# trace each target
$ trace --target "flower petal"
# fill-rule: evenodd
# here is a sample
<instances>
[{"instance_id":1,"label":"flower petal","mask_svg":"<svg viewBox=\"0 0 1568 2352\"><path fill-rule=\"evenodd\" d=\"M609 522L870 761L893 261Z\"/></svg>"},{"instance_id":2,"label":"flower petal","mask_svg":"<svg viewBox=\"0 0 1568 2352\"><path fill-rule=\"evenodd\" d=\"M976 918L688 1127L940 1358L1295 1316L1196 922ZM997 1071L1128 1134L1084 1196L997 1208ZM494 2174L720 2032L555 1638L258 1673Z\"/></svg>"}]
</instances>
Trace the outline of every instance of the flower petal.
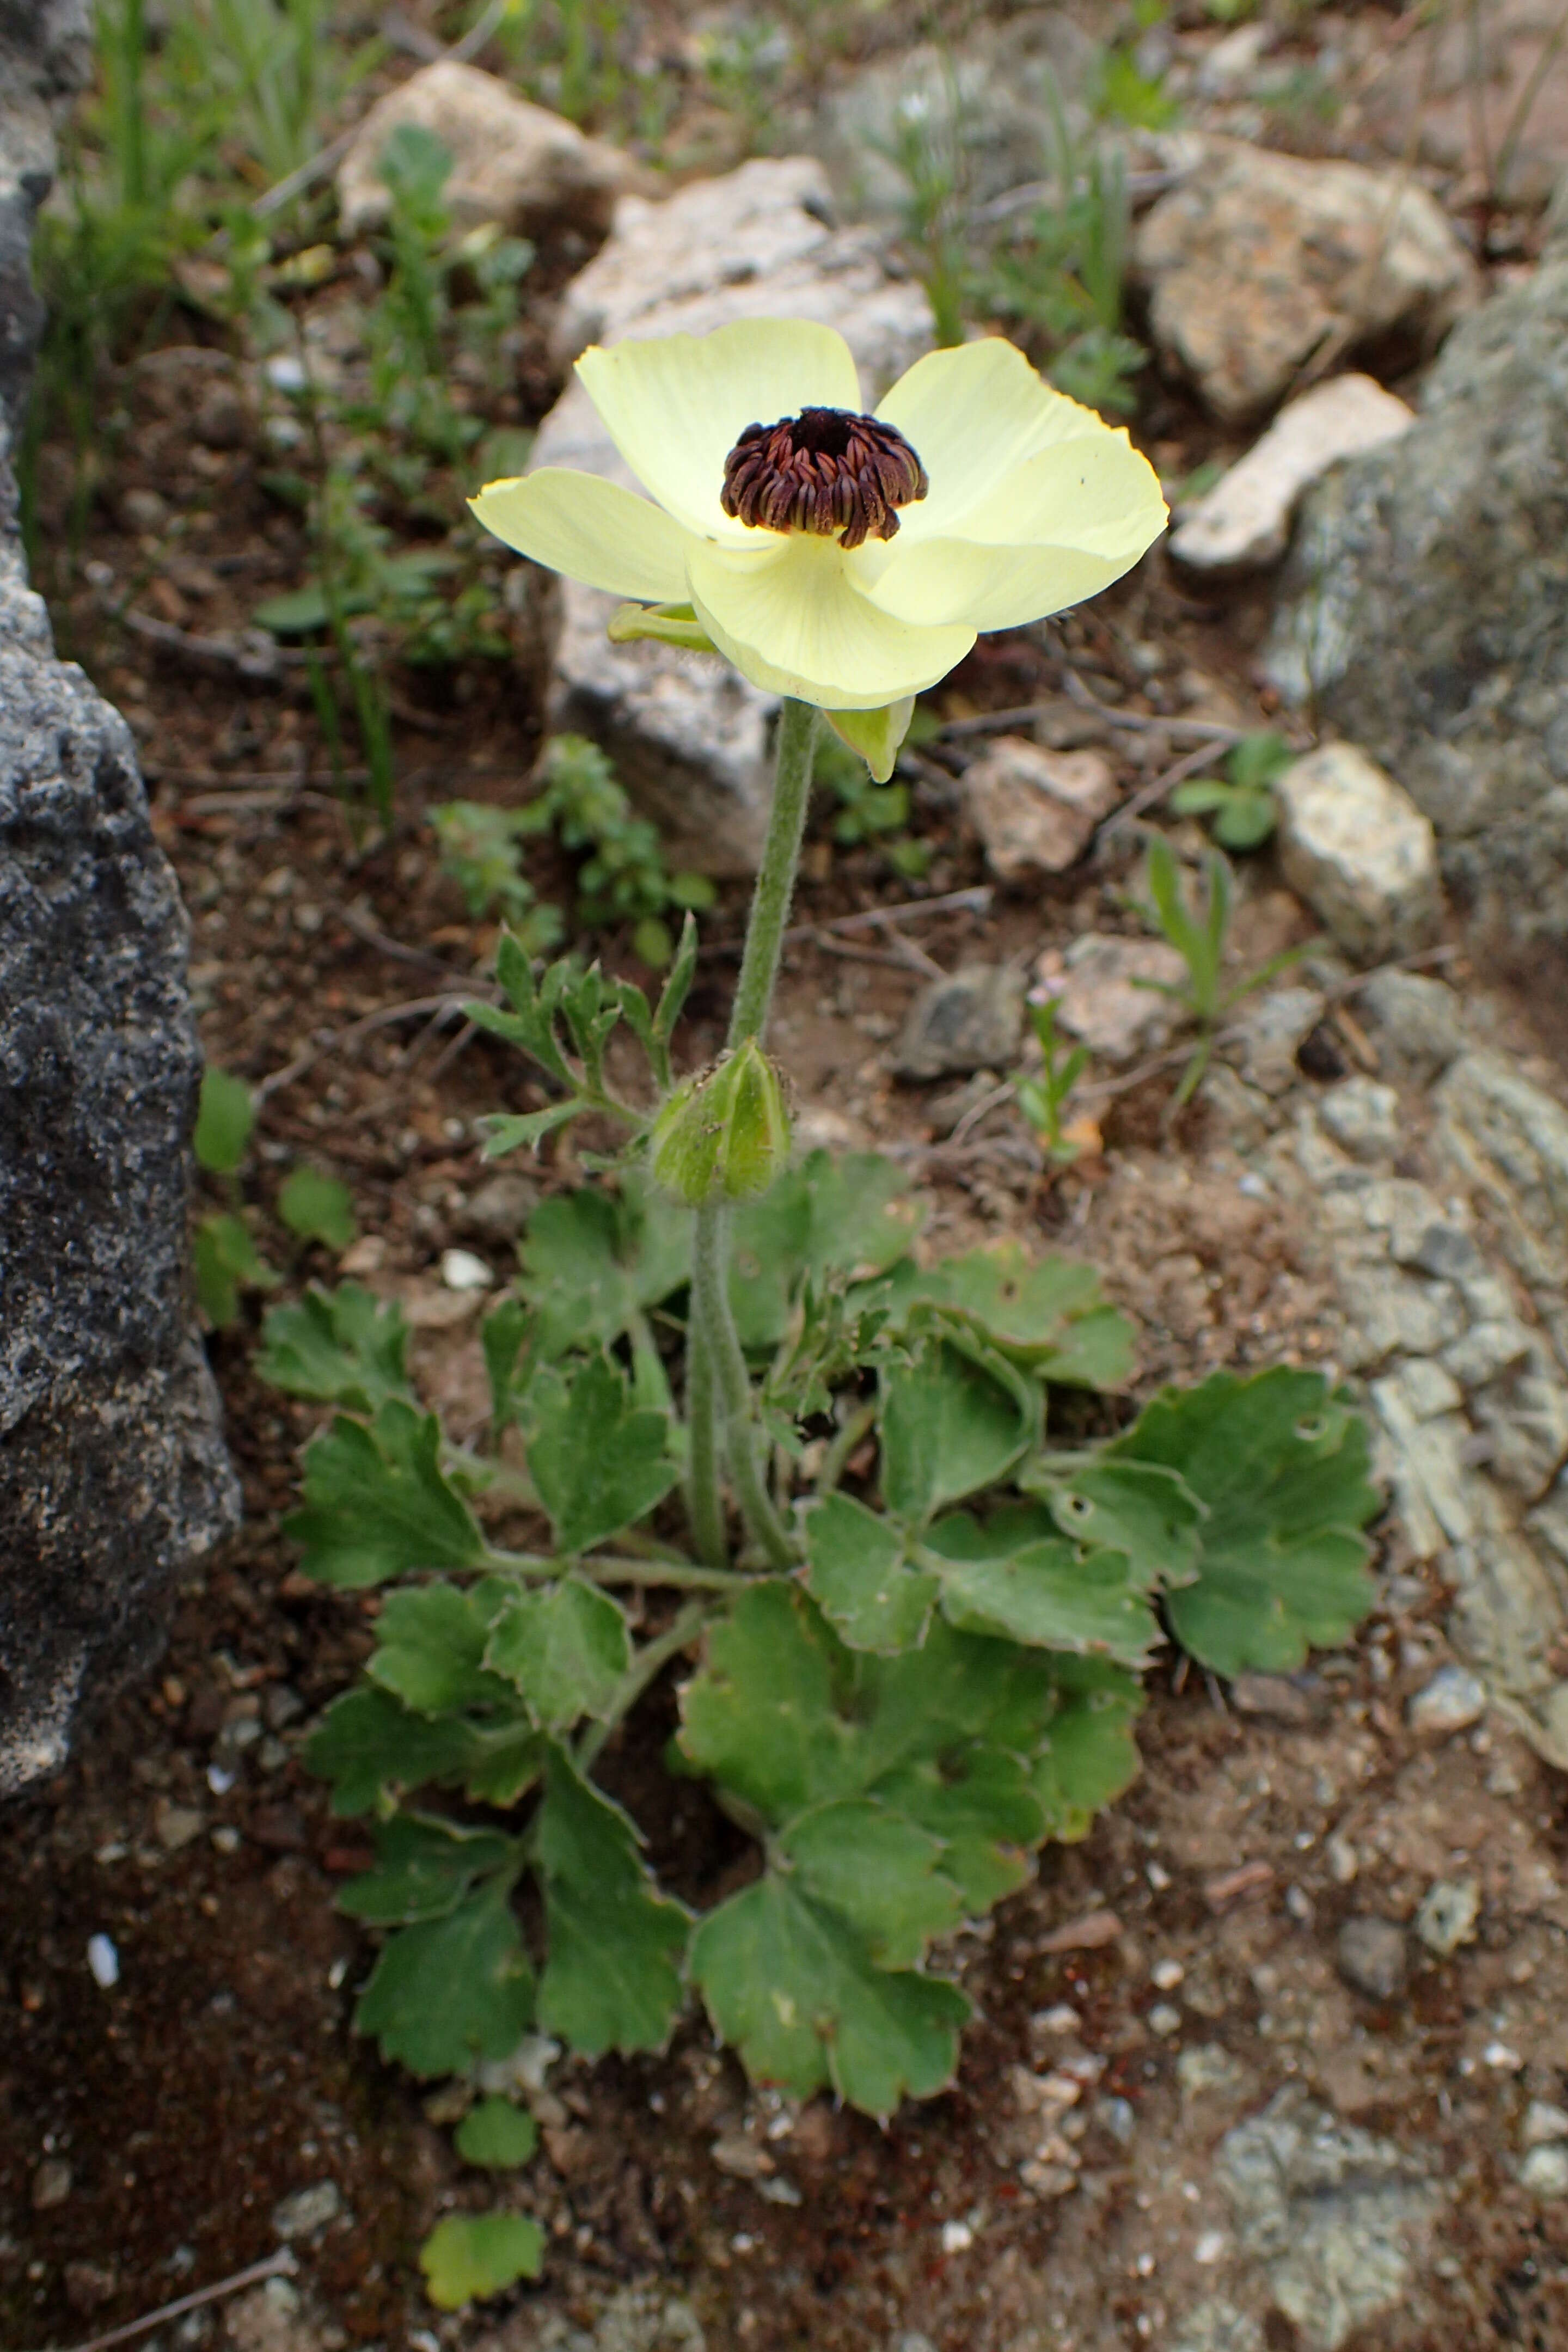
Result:
<instances>
[{"instance_id":1,"label":"flower petal","mask_svg":"<svg viewBox=\"0 0 1568 2352\"><path fill-rule=\"evenodd\" d=\"M863 589L885 612L924 627L962 621L982 631L1020 626L1098 593L1131 568L1166 526L1166 510L1155 474L1121 430L1099 429L1047 449L1016 468L986 495L975 500L950 535L907 541L901 530Z\"/></svg>"},{"instance_id":2,"label":"flower petal","mask_svg":"<svg viewBox=\"0 0 1568 2352\"><path fill-rule=\"evenodd\" d=\"M721 651L754 685L830 709L878 709L932 686L963 657L974 641L971 626L916 627L893 618L868 601L852 581L849 561L834 540L803 533L781 537L765 534L766 545L735 549L689 539L686 549L690 592L697 614Z\"/></svg>"},{"instance_id":3,"label":"flower petal","mask_svg":"<svg viewBox=\"0 0 1568 2352\"><path fill-rule=\"evenodd\" d=\"M1058 442L1108 430L1098 415L1048 386L1016 347L998 338L988 338L930 353L907 371L879 405L876 414L905 435L924 465L931 484L927 499L902 510L902 527L907 541L946 536L959 529L961 520L1021 463Z\"/></svg>"},{"instance_id":4,"label":"flower petal","mask_svg":"<svg viewBox=\"0 0 1568 2352\"><path fill-rule=\"evenodd\" d=\"M488 484L468 504L479 520L500 539L535 562L588 585L626 597L659 604L685 601L684 532L661 508L600 477L564 468L542 468L534 475Z\"/></svg>"},{"instance_id":5,"label":"flower petal","mask_svg":"<svg viewBox=\"0 0 1568 2352\"><path fill-rule=\"evenodd\" d=\"M754 533L723 514L720 500L725 459L746 425L776 421L810 404L859 410L860 395L856 364L843 338L826 324L797 319L737 320L700 338L683 334L588 349L576 362L577 372L620 453L654 498L687 529L737 544L751 543Z\"/></svg>"}]
</instances>

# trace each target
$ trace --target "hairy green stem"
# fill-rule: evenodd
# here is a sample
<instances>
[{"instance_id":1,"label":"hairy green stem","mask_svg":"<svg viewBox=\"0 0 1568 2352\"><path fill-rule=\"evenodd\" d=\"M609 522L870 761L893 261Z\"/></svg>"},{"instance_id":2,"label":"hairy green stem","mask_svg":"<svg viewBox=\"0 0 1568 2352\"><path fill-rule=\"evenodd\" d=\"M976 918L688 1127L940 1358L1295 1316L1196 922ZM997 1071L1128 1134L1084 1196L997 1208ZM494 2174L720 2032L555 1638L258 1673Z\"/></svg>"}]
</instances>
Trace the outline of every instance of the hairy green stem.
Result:
<instances>
[{"instance_id":1,"label":"hairy green stem","mask_svg":"<svg viewBox=\"0 0 1568 2352\"><path fill-rule=\"evenodd\" d=\"M646 1585L700 1591L724 1591L751 1581L740 1573L717 1566L698 1566L657 1556L642 1559L588 1554L571 1563L574 1571L591 1581L605 1584ZM561 1576L563 1564L558 1557L489 1549L479 1565L490 1572L550 1580Z\"/></svg>"},{"instance_id":2,"label":"hairy green stem","mask_svg":"<svg viewBox=\"0 0 1568 2352\"><path fill-rule=\"evenodd\" d=\"M580 1773L587 1774L612 1733L671 1658L682 1652L716 1613L711 1602L695 1601L684 1605L666 1631L637 1652L618 1688L605 1718L590 1727L577 1743L574 1759Z\"/></svg>"},{"instance_id":3,"label":"hairy green stem","mask_svg":"<svg viewBox=\"0 0 1568 2352\"><path fill-rule=\"evenodd\" d=\"M768 834L752 904L742 968L732 1010L728 1043L731 1050L751 1037L763 1037L771 1007L780 960L783 934L788 920L810 794L818 714L814 706L785 698L780 715L776 744L773 795Z\"/></svg>"},{"instance_id":4,"label":"hairy green stem","mask_svg":"<svg viewBox=\"0 0 1568 2352\"><path fill-rule=\"evenodd\" d=\"M874 1426L877 1411L875 1400L861 1405L852 1412L828 1444L816 1484L817 1497L824 1497L836 1490L850 1456Z\"/></svg>"},{"instance_id":5,"label":"hairy green stem","mask_svg":"<svg viewBox=\"0 0 1568 2352\"><path fill-rule=\"evenodd\" d=\"M720 1441L750 1534L775 1568L794 1567L795 1551L770 1495L758 1456L751 1383L729 1302L725 1220L722 1203L714 1200L697 1209L687 1378L689 1465L686 1492L693 1541L715 1570L729 1561L719 1486ZM763 1035L768 1020L794 890L811 786L818 712L810 705L786 698L781 711L776 742L774 787L768 832L753 897L728 1040L731 1050Z\"/></svg>"},{"instance_id":6,"label":"hairy green stem","mask_svg":"<svg viewBox=\"0 0 1568 2352\"><path fill-rule=\"evenodd\" d=\"M773 1566L787 1570L795 1564L795 1550L768 1494L757 1456L751 1382L730 1307L727 1283L728 1256L726 1223L721 1204L709 1202L697 1211L693 1279L692 1320L710 1356L722 1421L725 1454L740 1506L750 1531Z\"/></svg>"},{"instance_id":7,"label":"hairy green stem","mask_svg":"<svg viewBox=\"0 0 1568 2352\"><path fill-rule=\"evenodd\" d=\"M722 1571L729 1556L720 1482L719 1406L711 1351L699 1309L694 1282L688 1332L686 1406L689 1444L689 1467L685 1491L691 1538L700 1555L712 1571Z\"/></svg>"}]
</instances>

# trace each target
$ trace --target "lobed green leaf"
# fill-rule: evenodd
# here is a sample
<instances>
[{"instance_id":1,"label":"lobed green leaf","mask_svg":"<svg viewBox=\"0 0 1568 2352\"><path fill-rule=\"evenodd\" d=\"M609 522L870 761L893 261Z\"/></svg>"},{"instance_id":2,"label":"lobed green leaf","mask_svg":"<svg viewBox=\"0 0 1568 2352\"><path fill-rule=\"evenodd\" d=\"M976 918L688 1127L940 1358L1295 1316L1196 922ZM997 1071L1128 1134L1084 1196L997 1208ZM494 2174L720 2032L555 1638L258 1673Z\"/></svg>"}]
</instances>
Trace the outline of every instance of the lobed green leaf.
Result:
<instances>
[{"instance_id":1,"label":"lobed green leaf","mask_svg":"<svg viewBox=\"0 0 1568 2352\"><path fill-rule=\"evenodd\" d=\"M534 1374L528 1394L528 1462L534 1486L553 1524L558 1548L570 1557L588 1550L645 1517L677 1481L679 1465L668 1454L669 1423L665 1412L633 1404L620 1367L600 1352L567 1375L547 1364Z\"/></svg>"},{"instance_id":2,"label":"lobed green leaf","mask_svg":"<svg viewBox=\"0 0 1568 2352\"><path fill-rule=\"evenodd\" d=\"M683 1996L680 1963L689 1937L689 1916L679 1904L658 1893L639 1852L638 1833L626 1814L581 1776L562 1748L552 1746L546 1768L544 1794L531 1831L532 1852L543 1881L549 1958L540 1985L538 2011L540 2025L587 2056L663 2047Z\"/></svg>"},{"instance_id":3,"label":"lobed green leaf","mask_svg":"<svg viewBox=\"0 0 1568 2352\"><path fill-rule=\"evenodd\" d=\"M439 2221L420 2247L419 2261L430 2302L439 2310L457 2311L472 2302L499 2294L521 2278L537 2278L542 2266L544 2234L538 2222L526 2214L500 2211L481 2215L450 2214Z\"/></svg>"},{"instance_id":4,"label":"lobed green leaf","mask_svg":"<svg viewBox=\"0 0 1568 2352\"><path fill-rule=\"evenodd\" d=\"M298 1303L268 1309L255 1367L260 1378L292 1395L338 1403L351 1412L374 1414L389 1398L408 1399L406 1360L408 1329L397 1302L381 1302L363 1286L347 1281L330 1291L313 1284Z\"/></svg>"},{"instance_id":5,"label":"lobed green leaf","mask_svg":"<svg viewBox=\"0 0 1568 2352\"><path fill-rule=\"evenodd\" d=\"M495 2169L512 2169L528 2162L537 2149L538 2133L533 2116L500 2095L483 2098L462 2117L454 2136L457 2152L468 2165Z\"/></svg>"},{"instance_id":6,"label":"lobed green leaf","mask_svg":"<svg viewBox=\"0 0 1568 2352\"><path fill-rule=\"evenodd\" d=\"M861 2111L881 2117L890 2115L904 2096L926 2097L946 2086L956 2070L959 2032L970 2014L969 2001L952 1983L911 1971L880 1970L844 1919L789 1880L773 1873L706 1916L692 1937L691 1967L717 2032L736 2049L752 2077L802 2099L826 2086Z\"/></svg>"},{"instance_id":7,"label":"lobed green leaf","mask_svg":"<svg viewBox=\"0 0 1568 2352\"><path fill-rule=\"evenodd\" d=\"M1278 1367L1248 1378L1219 1372L1192 1391L1167 1390L1152 1401L1132 1428L1106 1450L1107 1462L1151 1462L1175 1470L1207 1512L1200 1529L1196 1580L1169 1598L1168 1613L1177 1638L1205 1664L1228 1676L1247 1669L1288 1672L1302 1664L1310 1647L1343 1643L1371 1606L1370 1544L1363 1530L1383 1504L1370 1480L1367 1433L1361 1416L1320 1372Z\"/></svg>"},{"instance_id":8,"label":"lobed green leaf","mask_svg":"<svg viewBox=\"0 0 1568 2352\"><path fill-rule=\"evenodd\" d=\"M304 1548L303 1571L327 1583L352 1589L373 1585L394 1576L425 1569L477 1567L486 1555L485 1542L473 1515L440 1468L441 1434L437 1420L400 1399L389 1398L368 1425L341 1415L307 1447L304 1461L305 1507L284 1521L284 1531Z\"/></svg>"},{"instance_id":9,"label":"lobed green leaf","mask_svg":"<svg viewBox=\"0 0 1568 2352\"><path fill-rule=\"evenodd\" d=\"M497 1880L468 1896L447 1916L404 1927L388 1938L355 2011L355 2030L376 2038L383 2054L424 2078L465 2072L479 2060L498 2061L509 2055L534 2021L533 1978L504 1885Z\"/></svg>"},{"instance_id":10,"label":"lobed green leaf","mask_svg":"<svg viewBox=\"0 0 1568 2352\"><path fill-rule=\"evenodd\" d=\"M517 1841L498 1832L471 1829L442 1818L399 1811L373 1828L377 1857L374 1868L347 1882L338 1895L338 1908L350 1916L381 1927L405 1925L447 1916L466 1898L476 1881L515 1867L521 1851Z\"/></svg>"},{"instance_id":11,"label":"lobed green leaf","mask_svg":"<svg viewBox=\"0 0 1568 2352\"><path fill-rule=\"evenodd\" d=\"M624 1612L607 1593L572 1576L558 1582L521 1592L504 1607L489 1632L484 1664L521 1693L535 1721L550 1732L566 1729L584 1715L604 1718L611 1706L630 1664L630 1643Z\"/></svg>"},{"instance_id":12,"label":"lobed green leaf","mask_svg":"<svg viewBox=\"0 0 1568 2352\"><path fill-rule=\"evenodd\" d=\"M941 1578L942 1607L950 1622L970 1632L1005 1635L1016 1642L1054 1651L1103 1654L1132 1666L1142 1666L1162 1639L1160 1628L1122 1551L1076 1544L1058 1533L1048 1513L1036 1505L1004 1506L983 1522L967 1513L952 1513L929 1529L917 1557Z\"/></svg>"}]
</instances>

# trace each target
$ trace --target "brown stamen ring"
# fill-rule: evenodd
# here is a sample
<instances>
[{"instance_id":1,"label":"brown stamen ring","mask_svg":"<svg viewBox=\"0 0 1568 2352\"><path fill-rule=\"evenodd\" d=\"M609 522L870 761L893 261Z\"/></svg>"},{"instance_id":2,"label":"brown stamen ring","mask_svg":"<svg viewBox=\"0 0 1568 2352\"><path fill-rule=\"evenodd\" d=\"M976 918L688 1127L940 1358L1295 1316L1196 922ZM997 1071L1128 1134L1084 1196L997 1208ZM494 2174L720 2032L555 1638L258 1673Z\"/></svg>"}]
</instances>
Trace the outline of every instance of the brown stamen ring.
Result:
<instances>
[{"instance_id":1,"label":"brown stamen ring","mask_svg":"<svg viewBox=\"0 0 1568 2352\"><path fill-rule=\"evenodd\" d=\"M745 428L725 460L721 502L725 513L750 527L834 536L846 550L858 547L870 536L889 540L900 527L896 509L926 497L930 482L916 453L897 428L870 416L832 408L810 407L770 425L752 424Z\"/></svg>"}]
</instances>

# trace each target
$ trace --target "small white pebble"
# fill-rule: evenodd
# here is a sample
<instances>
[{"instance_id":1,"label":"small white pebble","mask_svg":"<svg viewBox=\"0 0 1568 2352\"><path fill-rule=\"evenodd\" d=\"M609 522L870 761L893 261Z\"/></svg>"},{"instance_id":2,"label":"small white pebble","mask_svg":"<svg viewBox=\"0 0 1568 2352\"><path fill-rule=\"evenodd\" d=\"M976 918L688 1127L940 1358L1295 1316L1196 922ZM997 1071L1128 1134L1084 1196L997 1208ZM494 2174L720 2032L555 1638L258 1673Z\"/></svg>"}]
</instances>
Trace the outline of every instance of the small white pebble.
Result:
<instances>
[{"instance_id":1,"label":"small white pebble","mask_svg":"<svg viewBox=\"0 0 1568 2352\"><path fill-rule=\"evenodd\" d=\"M1519 2053L1500 2039L1487 2043L1482 2053L1483 2063L1500 2072L1518 2073L1524 2063Z\"/></svg>"},{"instance_id":2,"label":"small white pebble","mask_svg":"<svg viewBox=\"0 0 1568 2352\"><path fill-rule=\"evenodd\" d=\"M752 2250L755 2242L753 2237L747 2231L738 2231L732 2235L731 2242L732 2251L741 2253L747 2253Z\"/></svg>"},{"instance_id":3,"label":"small white pebble","mask_svg":"<svg viewBox=\"0 0 1568 2352\"><path fill-rule=\"evenodd\" d=\"M1143 2279L1153 2274L1156 2265L1156 2257L1152 2252L1143 2252L1137 2256L1133 2265L1136 2274Z\"/></svg>"},{"instance_id":4,"label":"small white pebble","mask_svg":"<svg viewBox=\"0 0 1568 2352\"><path fill-rule=\"evenodd\" d=\"M1152 2032L1163 2038L1173 2035L1180 2030L1183 2021L1181 2010L1168 2003L1160 2003L1150 2011L1147 2021Z\"/></svg>"},{"instance_id":5,"label":"small white pebble","mask_svg":"<svg viewBox=\"0 0 1568 2352\"><path fill-rule=\"evenodd\" d=\"M226 1855L232 1855L239 1850L241 1840L240 1832L231 1824L222 1824L214 1829L211 1834L211 1842L216 1851Z\"/></svg>"},{"instance_id":6,"label":"small white pebble","mask_svg":"<svg viewBox=\"0 0 1568 2352\"><path fill-rule=\"evenodd\" d=\"M1336 1833L1327 1841L1325 1851L1331 1873L1336 1883L1343 1886L1353 1883L1359 1871L1359 1857L1353 1843L1342 1834Z\"/></svg>"},{"instance_id":7,"label":"small white pebble","mask_svg":"<svg viewBox=\"0 0 1568 2352\"><path fill-rule=\"evenodd\" d=\"M1265 1177L1258 1172L1248 1170L1237 1181L1237 1190L1246 1197L1251 1199L1267 1199L1269 1195L1270 1188Z\"/></svg>"},{"instance_id":8,"label":"small white pebble","mask_svg":"<svg viewBox=\"0 0 1568 2352\"><path fill-rule=\"evenodd\" d=\"M340 1990L347 1976L349 1964L346 1957L339 1956L332 1963L328 1972L327 1982L330 1990Z\"/></svg>"},{"instance_id":9,"label":"small white pebble","mask_svg":"<svg viewBox=\"0 0 1568 2352\"><path fill-rule=\"evenodd\" d=\"M1152 1861L1145 1865L1145 1874L1152 1889L1157 1893L1166 1891L1173 1884L1170 1873L1159 1862Z\"/></svg>"},{"instance_id":10,"label":"small white pebble","mask_svg":"<svg viewBox=\"0 0 1568 2352\"><path fill-rule=\"evenodd\" d=\"M235 1785L236 1775L231 1771L214 1764L207 1769L206 1780L209 1790L214 1795L222 1796L227 1793Z\"/></svg>"},{"instance_id":11,"label":"small white pebble","mask_svg":"<svg viewBox=\"0 0 1568 2352\"><path fill-rule=\"evenodd\" d=\"M439 1264L441 1280L447 1288L458 1293L485 1291L492 1286L493 1276L490 1267L472 1252L457 1248L449 1248L443 1252Z\"/></svg>"},{"instance_id":12,"label":"small white pebble","mask_svg":"<svg viewBox=\"0 0 1568 2352\"><path fill-rule=\"evenodd\" d=\"M1166 1958L1156 1963L1151 1972L1152 1981L1156 1988L1163 1991L1173 1990L1183 1981L1185 1970L1180 1962L1173 1958Z\"/></svg>"},{"instance_id":13,"label":"small white pebble","mask_svg":"<svg viewBox=\"0 0 1568 2352\"><path fill-rule=\"evenodd\" d=\"M942 2252L947 2254L961 2252L973 2247L975 2233L969 2222L962 2220L951 2220L943 2222L941 2234Z\"/></svg>"},{"instance_id":14,"label":"small white pebble","mask_svg":"<svg viewBox=\"0 0 1568 2352\"><path fill-rule=\"evenodd\" d=\"M100 1932L93 1935L89 1940L87 1948L87 1960L89 1970L97 1985L103 1990L112 1989L120 1979L120 1959L115 1945L107 1935Z\"/></svg>"},{"instance_id":15,"label":"small white pebble","mask_svg":"<svg viewBox=\"0 0 1568 2352\"><path fill-rule=\"evenodd\" d=\"M1534 2099L1527 2107L1523 2120L1521 2136L1526 2149L1546 2143L1568 2139L1568 2113L1554 2104Z\"/></svg>"},{"instance_id":16,"label":"small white pebble","mask_svg":"<svg viewBox=\"0 0 1568 2352\"><path fill-rule=\"evenodd\" d=\"M1522 2185L1540 2196L1555 2199L1568 2196L1568 2147L1559 2141L1537 2146L1530 2150L1521 2166L1519 2177Z\"/></svg>"},{"instance_id":17,"label":"small white pebble","mask_svg":"<svg viewBox=\"0 0 1568 2352\"><path fill-rule=\"evenodd\" d=\"M1077 2032L1081 2022L1079 2013L1070 2004L1061 2003L1036 2014L1031 2022L1040 2032L1056 2035L1065 2035Z\"/></svg>"},{"instance_id":18,"label":"small white pebble","mask_svg":"<svg viewBox=\"0 0 1568 2352\"><path fill-rule=\"evenodd\" d=\"M1219 2230L1212 2230L1200 2236L1194 2249L1194 2261L1201 2266L1212 2266L1220 2261L1226 2249L1226 2240L1225 2232Z\"/></svg>"}]
</instances>

